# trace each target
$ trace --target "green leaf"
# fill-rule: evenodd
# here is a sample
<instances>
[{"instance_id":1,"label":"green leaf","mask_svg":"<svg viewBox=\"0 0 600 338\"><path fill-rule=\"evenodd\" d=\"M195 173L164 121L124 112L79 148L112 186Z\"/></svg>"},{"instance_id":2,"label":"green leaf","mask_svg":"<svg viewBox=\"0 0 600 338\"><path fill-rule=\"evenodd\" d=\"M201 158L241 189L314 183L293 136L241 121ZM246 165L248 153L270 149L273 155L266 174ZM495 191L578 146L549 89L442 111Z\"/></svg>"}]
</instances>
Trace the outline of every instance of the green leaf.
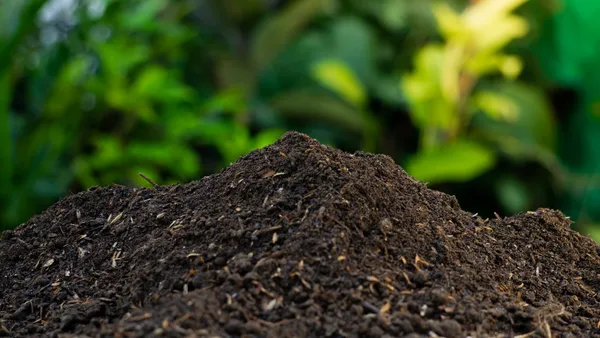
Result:
<instances>
[{"instance_id":1,"label":"green leaf","mask_svg":"<svg viewBox=\"0 0 600 338\"><path fill-rule=\"evenodd\" d=\"M141 98L148 98L158 102L172 102L179 103L187 101L193 96L193 92L183 83L173 73L162 67L157 65L150 65L143 70L136 80L133 90L134 93Z\"/></svg>"},{"instance_id":2,"label":"green leaf","mask_svg":"<svg viewBox=\"0 0 600 338\"><path fill-rule=\"evenodd\" d=\"M248 129L245 125L236 122L230 119L224 119L208 120L203 120L195 134L206 143L214 146L220 151L224 164L232 163L240 156L246 153L252 149L251 137Z\"/></svg>"},{"instance_id":3,"label":"green leaf","mask_svg":"<svg viewBox=\"0 0 600 338\"><path fill-rule=\"evenodd\" d=\"M149 59L151 55L151 48L148 44L133 43L127 38L122 35L103 43L96 47L96 50L99 54L102 65L102 69L109 77L108 81L114 81L115 78L121 78L126 76L131 69Z\"/></svg>"},{"instance_id":4,"label":"green leaf","mask_svg":"<svg viewBox=\"0 0 600 338\"><path fill-rule=\"evenodd\" d=\"M324 86L330 89L352 104L361 109L365 105L367 98L366 90L363 85L351 69L342 61L331 59L333 60L322 60L313 66L313 77Z\"/></svg>"},{"instance_id":5,"label":"green leaf","mask_svg":"<svg viewBox=\"0 0 600 338\"><path fill-rule=\"evenodd\" d=\"M350 69L358 81L370 91L375 91L377 86L381 84L377 64L377 51L380 46L377 44L376 33L369 24L357 17L351 16L344 16L330 22L321 30L310 30L303 34L286 48L280 55L265 67L259 78L259 94L263 97L269 97L279 94L284 91L316 86L318 84L313 75L314 65L324 60L337 60Z\"/></svg>"},{"instance_id":6,"label":"green leaf","mask_svg":"<svg viewBox=\"0 0 600 338\"><path fill-rule=\"evenodd\" d=\"M510 122L515 122L518 118L518 107L511 98L496 92L482 90L475 93L471 98L471 100L475 107L480 109L490 117L495 120Z\"/></svg>"},{"instance_id":7,"label":"green leaf","mask_svg":"<svg viewBox=\"0 0 600 338\"><path fill-rule=\"evenodd\" d=\"M96 138L93 142L96 150L90 155L85 164L88 167L92 169L103 170L107 170L111 167L122 163L124 156L123 146L118 139L109 135L103 135Z\"/></svg>"},{"instance_id":8,"label":"green leaf","mask_svg":"<svg viewBox=\"0 0 600 338\"><path fill-rule=\"evenodd\" d=\"M515 121L502 121L491 118L483 114L477 114L473 120L473 125L477 134L495 143L510 155L517 156L527 155L533 149L541 149L551 153L555 151L557 134L557 126L551 109L543 93L536 88L522 83L504 81L486 85L482 87L484 91L510 100L517 109Z\"/></svg>"},{"instance_id":9,"label":"green leaf","mask_svg":"<svg viewBox=\"0 0 600 338\"><path fill-rule=\"evenodd\" d=\"M251 59L257 74L278 55L298 34L323 7L327 0L298 0L293 2L276 15L270 17L259 27L252 40L251 51Z\"/></svg>"},{"instance_id":10,"label":"green leaf","mask_svg":"<svg viewBox=\"0 0 600 338\"><path fill-rule=\"evenodd\" d=\"M465 182L475 178L494 167L496 160L496 155L494 151L477 142L466 140L460 140L454 143L445 145L435 149L418 153L409 158L405 167L408 173L418 180L434 184L444 182Z\"/></svg>"},{"instance_id":11,"label":"green leaf","mask_svg":"<svg viewBox=\"0 0 600 338\"><path fill-rule=\"evenodd\" d=\"M270 101L270 105L277 110L284 116L290 118L300 118L305 121L316 120L329 123L340 126L349 132L362 133L366 126L372 123L358 110L354 107L328 94L317 91L299 90L282 93Z\"/></svg>"}]
</instances>

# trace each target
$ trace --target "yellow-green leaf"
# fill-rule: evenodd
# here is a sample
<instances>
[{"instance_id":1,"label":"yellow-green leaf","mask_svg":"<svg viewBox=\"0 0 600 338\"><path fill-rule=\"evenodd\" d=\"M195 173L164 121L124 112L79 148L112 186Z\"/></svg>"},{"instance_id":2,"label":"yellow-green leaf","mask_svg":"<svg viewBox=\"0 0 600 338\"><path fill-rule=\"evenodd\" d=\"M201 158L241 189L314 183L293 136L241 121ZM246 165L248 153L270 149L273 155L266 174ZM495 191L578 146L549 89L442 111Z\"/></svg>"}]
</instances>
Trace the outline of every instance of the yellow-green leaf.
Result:
<instances>
[{"instance_id":1,"label":"yellow-green leaf","mask_svg":"<svg viewBox=\"0 0 600 338\"><path fill-rule=\"evenodd\" d=\"M366 90L358 78L350 68L344 63L338 60L323 60L314 65L312 72L314 78L324 86L335 92L347 101L358 107L363 107L366 102L367 98Z\"/></svg>"},{"instance_id":2,"label":"yellow-green leaf","mask_svg":"<svg viewBox=\"0 0 600 338\"><path fill-rule=\"evenodd\" d=\"M454 37L459 36L465 33L465 27L458 13L457 13L445 2L441 2L433 5L432 10L434 16L436 20L441 34L446 38L450 38Z\"/></svg>"},{"instance_id":3,"label":"yellow-green leaf","mask_svg":"<svg viewBox=\"0 0 600 338\"><path fill-rule=\"evenodd\" d=\"M467 60L465 67L470 73L480 76L486 75L492 73L499 72L507 78L514 79L522 72L522 62L520 58L516 56L500 54L480 54Z\"/></svg>"},{"instance_id":4,"label":"yellow-green leaf","mask_svg":"<svg viewBox=\"0 0 600 338\"><path fill-rule=\"evenodd\" d=\"M474 5L468 7L462 15L465 24L473 31L487 30L485 29L494 27L489 24L496 22L506 16L512 11L527 2L529 0L480 0Z\"/></svg>"},{"instance_id":5,"label":"yellow-green leaf","mask_svg":"<svg viewBox=\"0 0 600 338\"><path fill-rule=\"evenodd\" d=\"M517 120L519 115L519 108L515 102L509 97L500 93L491 91L480 91L475 93L471 99L474 106L480 109L490 117L497 120L501 120L509 122L513 122Z\"/></svg>"},{"instance_id":6,"label":"yellow-green leaf","mask_svg":"<svg viewBox=\"0 0 600 338\"><path fill-rule=\"evenodd\" d=\"M511 79L516 79L521 72L523 68L523 63L519 57L510 55L502 56L499 67L501 72L506 78Z\"/></svg>"},{"instance_id":7,"label":"yellow-green leaf","mask_svg":"<svg viewBox=\"0 0 600 338\"><path fill-rule=\"evenodd\" d=\"M415 68L413 72L404 76L401 83L402 89L405 92L410 103L413 104L417 101L427 101L441 94L440 91L440 74L442 65L444 61L444 54L443 47L438 45L427 45L418 51L415 57Z\"/></svg>"},{"instance_id":8,"label":"yellow-green leaf","mask_svg":"<svg viewBox=\"0 0 600 338\"><path fill-rule=\"evenodd\" d=\"M449 43L445 47L443 61L443 65L441 69L441 76L440 81L441 87L441 91L445 98L447 100L453 104L457 104L460 100L460 85L459 81L460 75L464 62L464 53L465 47L463 43L459 42Z\"/></svg>"},{"instance_id":9,"label":"yellow-green leaf","mask_svg":"<svg viewBox=\"0 0 600 338\"><path fill-rule=\"evenodd\" d=\"M491 23L483 29L474 32L473 36L475 48L480 51L486 51L493 52L498 51L504 47L513 40L525 36L529 30L529 26L526 20L516 15L509 15Z\"/></svg>"}]
</instances>

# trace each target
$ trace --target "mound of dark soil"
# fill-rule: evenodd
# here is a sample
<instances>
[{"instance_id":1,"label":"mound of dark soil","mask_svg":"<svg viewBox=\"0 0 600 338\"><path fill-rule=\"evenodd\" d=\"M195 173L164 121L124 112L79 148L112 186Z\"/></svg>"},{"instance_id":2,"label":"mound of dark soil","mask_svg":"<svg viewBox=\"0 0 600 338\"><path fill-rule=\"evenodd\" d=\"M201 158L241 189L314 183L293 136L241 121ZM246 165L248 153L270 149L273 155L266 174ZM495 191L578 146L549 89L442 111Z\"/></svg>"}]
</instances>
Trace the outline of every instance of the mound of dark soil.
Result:
<instances>
[{"instance_id":1,"label":"mound of dark soil","mask_svg":"<svg viewBox=\"0 0 600 338\"><path fill-rule=\"evenodd\" d=\"M236 336L251 337L437 337L549 337L600 336L600 247L569 228L570 222L560 212L542 209L502 219L484 220L460 209L454 197L432 190L411 178L387 156L360 153L350 154L326 147L302 134L288 133L273 145L248 154L218 174L187 184L149 189L114 187L95 189L67 197L16 230L4 232L0 244L0 333L11 336L214 337Z\"/></svg>"}]
</instances>

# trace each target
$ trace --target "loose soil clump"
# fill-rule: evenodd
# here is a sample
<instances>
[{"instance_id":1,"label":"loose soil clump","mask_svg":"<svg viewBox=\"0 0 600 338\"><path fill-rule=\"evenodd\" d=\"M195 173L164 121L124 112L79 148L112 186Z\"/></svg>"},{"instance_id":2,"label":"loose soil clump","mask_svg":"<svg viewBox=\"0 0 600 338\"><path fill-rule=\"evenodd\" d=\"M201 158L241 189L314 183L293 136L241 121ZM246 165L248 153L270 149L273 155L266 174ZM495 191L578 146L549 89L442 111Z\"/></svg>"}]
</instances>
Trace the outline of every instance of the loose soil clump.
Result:
<instances>
[{"instance_id":1,"label":"loose soil clump","mask_svg":"<svg viewBox=\"0 0 600 338\"><path fill-rule=\"evenodd\" d=\"M303 134L290 132L268 147L251 152L217 174L186 184L145 189L115 186L93 189L67 197L13 231L4 231L0 245L0 334L11 336L92 337L452 337L600 337L600 246L570 229L570 221L559 212L543 209L506 218L484 219L460 209L456 198L430 189L409 176L388 156L360 153L349 154L323 145Z\"/></svg>"}]
</instances>

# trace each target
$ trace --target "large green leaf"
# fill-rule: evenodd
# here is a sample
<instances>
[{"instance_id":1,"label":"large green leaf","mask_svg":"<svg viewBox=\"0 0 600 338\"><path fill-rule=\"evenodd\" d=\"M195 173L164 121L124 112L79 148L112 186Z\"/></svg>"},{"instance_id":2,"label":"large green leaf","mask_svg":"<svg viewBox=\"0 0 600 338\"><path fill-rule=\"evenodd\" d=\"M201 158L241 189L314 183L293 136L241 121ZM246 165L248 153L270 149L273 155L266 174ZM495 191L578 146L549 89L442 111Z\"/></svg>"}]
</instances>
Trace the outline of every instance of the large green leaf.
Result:
<instances>
[{"instance_id":1,"label":"large green leaf","mask_svg":"<svg viewBox=\"0 0 600 338\"><path fill-rule=\"evenodd\" d=\"M365 105L367 98L366 90L363 85L358 79L354 73L344 62L340 62L339 60L332 59L330 60L324 60L316 64L313 69L313 75L317 81L327 88L333 91L350 103L360 109Z\"/></svg>"},{"instance_id":2,"label":"large green leaf","mask_svg":"<svg viewBox=\"0 0 600 338\"><path fill-rule=\"evenodd\" d=\"M434 184L444 182L465 182L475 178L489 170L496 164L496 156L493 150L479 143L469 140L460 140L454 143L443 145L442 147L427 151L420 152L409 158L405 166L406 171L418 180Z\"/></svg>"},{"instance_id":3,"label":"large green leaf","mask_svg":"<svg viewBox=\"0 0 600 338\"><path fill-rule=\"evenodd\" d=\"M510 101L515 109L514 116L510 120L495 119L483 114L476 114L473 123L476 133L495 143L503 150L516 158L527 157L534 159L541 150L551 154L556 150L557 134L557 125L551 109L543 93L535 87L517 82L502 81L486 85L481 88L487 92L497 94Z\"/></svg>"},{"instance_id":4,"label":"large green leaf","mask_svg":"<svg viewBox=\"0 0 600 338\"><path fill-rule=\"evenodd\" d=\"M259 27L252 40L251 51L251 59L255 69L258 73L282 51L298 34L323 7L327 0L297 0L288 5L284 10L269 18Z\"/></svg>"}]
</instances>

